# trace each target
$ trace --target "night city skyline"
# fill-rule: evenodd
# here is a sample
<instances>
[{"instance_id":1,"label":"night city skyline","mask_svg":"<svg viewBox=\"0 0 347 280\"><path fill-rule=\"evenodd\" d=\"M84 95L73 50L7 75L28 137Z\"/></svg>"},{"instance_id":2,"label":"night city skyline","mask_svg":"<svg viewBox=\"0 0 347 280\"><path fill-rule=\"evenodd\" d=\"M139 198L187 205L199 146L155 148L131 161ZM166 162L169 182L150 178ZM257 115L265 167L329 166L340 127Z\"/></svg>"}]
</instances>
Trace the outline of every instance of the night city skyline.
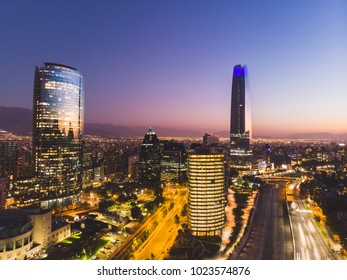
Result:
<instances>
[{"instance_id":1,"label":"night city skyline","mask_svg":"<svg viewBox=\"0 0 347 280\"><path fill-rule=\"evenodd\" d=\"M254 276L254 267L224 260L347 260L347 85L346 80L347 50L347 1L338 1L258 1L156 0L81 1L0 1L1 66L0 82L0 260L143 260L194 261L213 260L224 261L222 266L197 264L189 269L169 265L157 275ZM110 276L126 270L101 264L95 274ZM151 269L137 267L135 275L154 275ZM302 270L285 265L281 273L291 267L290 278ZM316 269L308 269L312 278L312 272L321 275Z\"/></svg>"},{"instance_id":2,"label":"night city skyline","mask_svg":"<svg viewBox=\"0 0 347 280\"><path fill-rule=\"evenodd\" d=\"M70 65L80 70L85 78L85 122L111 123L117 125L179 128L204 130L210 132L228 130L230 109L229 104L231 87L232 69L235 64L244 64L248 65L252 108L253 135L281 136L299 132L320 132L345 133L347 116L345 111L347 85L344 76L347 57L344 51L347 46L346 32L347 20L344 16L347 10L347 4L343 1L314 1L279 3L275 1L238 3L231 1L205 2L199 1L141 1L108 1L101 4L91 1L48 3L44 1L28 2L3 1L0 20L3 43L0 48L2 54L1 93L1 106L32 108L32 82L34 67L48 61Z\"/></svg>"}]
</instances>

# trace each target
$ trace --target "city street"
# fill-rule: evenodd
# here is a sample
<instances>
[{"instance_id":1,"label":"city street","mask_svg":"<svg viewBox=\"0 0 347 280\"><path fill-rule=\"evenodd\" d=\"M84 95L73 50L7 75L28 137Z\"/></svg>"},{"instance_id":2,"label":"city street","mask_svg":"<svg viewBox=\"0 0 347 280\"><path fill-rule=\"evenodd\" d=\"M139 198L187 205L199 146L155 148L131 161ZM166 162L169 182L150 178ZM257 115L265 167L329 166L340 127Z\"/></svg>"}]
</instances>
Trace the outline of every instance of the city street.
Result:
<instances>
[{"instance_id":1,"label":"city street","mask_svg":"<svg viewBox=\"0 0 347 280\"><path fill-rule=\"evenodd\" d=\"M131 235L113 252L108 257L108 259L127 259L125 254L126 252L131 246L136 238L140 238L144 233L152 227L153 223L158 222L162 219L162 210L163 212L165 206L162 206L151 216Z\"/></svg>"},{"instance_id":2,"label":"city street","mask_svg":"<svg viewBox=\"0 0 347 280\"><path fill-rule=\"evenodd\" d=\"M138 249L133 255L133 259L141 260L148 259L152 259L159 260L164 259L168 251L172 246L177 234L177 230L180 228L180 224L176 224L174 220L175 215L180 216L183 206L187 201L187 194L186 190L181 190L174 199L174 206L171 211L170 209L164 219L160 221L159 225L156 228L142 245Z\"/></svg>"},{"instance_id":3,"label":"city street","mask_svg":"<svg viewBox=\"0 0 347 280\"><path fill-rule=\"evenodd\" d=\"M186 189L180 189L177 194L171 196L173 200L169 200L163 205L150 217L112 253L107 259L126 259L125 253L132 245L135 239L140 239L144 233L152 228L154 223L159 224L156 228L135 253L134 255L136 259L149 259L153 256L150 254L154 254L155 258L153 259L163 259L167 251L173 243L177 233L178 226L174 222L174 217L177 213L179 216L183 206L186 203L187 191ZM168 210L166 217L163 217L164 209L168 209L171 202L174 202L174 207L170 210ZM143 251L139 255L135 255L140 252L139 250Z\"/></svg>"}]
</instances>

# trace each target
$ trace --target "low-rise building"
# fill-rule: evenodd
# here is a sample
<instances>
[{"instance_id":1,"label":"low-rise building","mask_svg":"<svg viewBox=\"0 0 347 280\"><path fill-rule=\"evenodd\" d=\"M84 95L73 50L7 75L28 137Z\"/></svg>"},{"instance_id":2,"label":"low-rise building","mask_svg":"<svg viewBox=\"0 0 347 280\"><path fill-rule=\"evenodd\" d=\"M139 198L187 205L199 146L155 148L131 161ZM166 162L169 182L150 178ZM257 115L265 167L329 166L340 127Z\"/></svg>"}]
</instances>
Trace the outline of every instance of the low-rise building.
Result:
<instances>
[{"instance_id":1,"label":"low-rise building","mask_svg":"<svg viewBox=\"0 0 347 280\"><path fill-rule=\"evenodd\" d=\"M44 211L38 208L32 209L17 209L0 211L0 260L8 260L32 258L38 255L46 249L63 240L71 235L71 225L67 223L52 223L52 214L50 210Z\"/></svg>"}]
</instances>

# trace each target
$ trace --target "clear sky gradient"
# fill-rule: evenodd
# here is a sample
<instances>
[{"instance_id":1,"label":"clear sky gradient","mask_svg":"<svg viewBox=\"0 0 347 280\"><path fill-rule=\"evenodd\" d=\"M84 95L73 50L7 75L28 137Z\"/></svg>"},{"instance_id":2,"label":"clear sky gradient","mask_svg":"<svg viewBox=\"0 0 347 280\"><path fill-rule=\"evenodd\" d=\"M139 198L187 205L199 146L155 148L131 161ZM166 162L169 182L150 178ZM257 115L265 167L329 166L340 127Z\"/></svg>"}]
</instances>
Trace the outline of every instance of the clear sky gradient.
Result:
<instances>
[{"instance_id":1,"label":"clear sky gradient","mask_svg":"<svg viewBox=\"0 0 347 280\"><path fill-rule=\"evenodd\" d=\"M34 71L35 65L41 65L45 62L54 62L69 65L80 70L85 77L85 116L87 122L98 122L132 126L143 125L212 131L229 130L230 120L230 96L233 65L245 63L248 67L252 107L253 135L280 136L296 132L320 132L347 133L347 1L322 0L254 1L179 1L130 1L86 1L12 1L0 0L0 105L31 108Z\"/></svg>"}]
</instances>

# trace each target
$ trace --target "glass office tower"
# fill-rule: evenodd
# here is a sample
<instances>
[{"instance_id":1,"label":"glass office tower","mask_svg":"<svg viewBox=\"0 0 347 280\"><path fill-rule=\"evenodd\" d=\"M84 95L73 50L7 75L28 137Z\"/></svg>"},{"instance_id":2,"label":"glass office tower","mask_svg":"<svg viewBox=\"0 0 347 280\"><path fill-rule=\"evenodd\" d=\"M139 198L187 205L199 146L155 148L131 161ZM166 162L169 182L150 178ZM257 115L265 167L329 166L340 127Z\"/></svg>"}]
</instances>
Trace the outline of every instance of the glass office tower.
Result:
<instances>
[{"instance_id":1,"label":"glass office tower","mask_svg":"<svg viewBox=\"0 0 347 280\"><path fill-rule=\"evenodd\" d=\"M43 67L36 67L35 72L33 103L33 152L35 167L35 173L40 187L39 196L39 200L42 208L60 207L78 202L81 193L82 185L82 147L84 122L83 103L83 77L77 69L64 65L53 63L45 63Z\"/></svg>"},{"instance_id":2,"label":"glass office tower","mask_svg":"<svg viewBox=\"0 0 347 280\"><path fill-rule=\"evenodd\" d=\"M148 187L152 187L156 188L160 186L161 176L161 151L160 142L155 132L150 128L145 135L142 143L140 147L139 160L139 180L141 184Z\"/></svg>"},{"instance_id":3,"label":"glass office tower","mask_svg":"<svg viewBox=\"0 0 347 280\"><path fill-rule=\"evenodd\" d=\"M230 159L231 167L241 170L249 170L251 167L251 159L252 153L250 145L250 141L252 137L251 118L250 97L248 87L248 77L247 66L238 65L234 66L233 74L231 98L231 110L230 133Z\"/></svg>"}]
</instances>

